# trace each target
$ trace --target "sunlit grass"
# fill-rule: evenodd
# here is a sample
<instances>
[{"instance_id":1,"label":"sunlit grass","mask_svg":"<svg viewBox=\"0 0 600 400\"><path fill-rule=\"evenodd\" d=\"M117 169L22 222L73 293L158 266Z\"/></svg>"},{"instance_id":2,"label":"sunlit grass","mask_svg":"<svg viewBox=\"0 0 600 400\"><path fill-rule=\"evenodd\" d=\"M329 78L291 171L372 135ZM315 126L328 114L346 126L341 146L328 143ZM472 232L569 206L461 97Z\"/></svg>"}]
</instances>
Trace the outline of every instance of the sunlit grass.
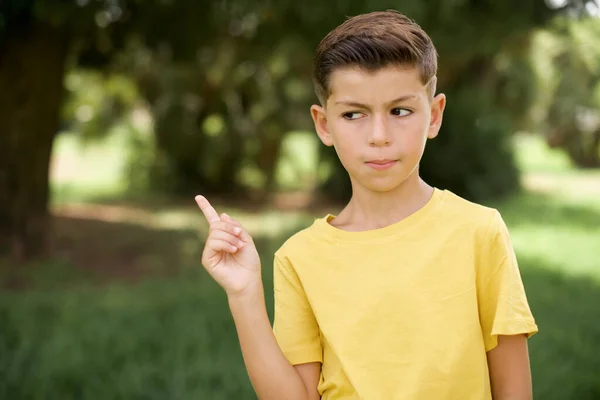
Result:
<instances>
[{"instance_id":1,"label":"sunlit grass","mask_svg":"<svg viewBox=\"0 0 600 400\"><path fill-rule=\"evenodd\" d=\"M600 202L594 203L590 201L579 204L541 195L528 194L506 202L499 207L509 226L515 249L519 255L528 258L534 257L546 261L555 268L567 274L596 278L600 283Z\"/></svg>"},{"instance_id":2,"label":"sunlit grass","mask_svg":"<svg viewBox=\"0 0 600 400\"><path fill-rule=\"evenodd\" d=\"M74 133L66 132L59 135L55 141L51 174L52 203L57 204L75 201L84 201L100 197L120 196L126 189L125 173L127 152L127 145L125 133L118 131L101 141L84 141Z\"/></svg>"},{"instance_id":3,"label":"sunlit grass","mask_svg":"<svg viewBox=\"0 0 600 400\"><path fill-rule=\"evenodd\" d=\"M574 170L572 164L566 154L558 149L549 149L545 142L537 135L531 134L519 134L514 139L514 144L516 151L516 157L518 165L521 169L530 173L541 172L564 173Z\"/></svg>"},{"instance_id":4,"label":"sunlit grass","mask_svg":"<svg viewBox=\"0 0 600 400\"><path fill-rule=\"evenodd\" d=\"M301 131L288 134L283 144L282 157L277 169L277 177L279 185L282 190L299 190L316 187L319 175L318 158L318 146L321 145L315 133L308 131Z\"/></svg>"}]
</instances>

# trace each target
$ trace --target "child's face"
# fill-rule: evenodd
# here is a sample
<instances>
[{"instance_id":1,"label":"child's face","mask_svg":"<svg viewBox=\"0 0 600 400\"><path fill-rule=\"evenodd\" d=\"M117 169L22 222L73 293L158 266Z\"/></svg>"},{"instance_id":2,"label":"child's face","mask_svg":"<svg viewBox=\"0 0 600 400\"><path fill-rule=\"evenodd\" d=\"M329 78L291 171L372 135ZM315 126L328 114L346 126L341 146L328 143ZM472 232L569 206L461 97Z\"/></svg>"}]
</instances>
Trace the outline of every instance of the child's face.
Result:
<instances>
[{"instance_id":1,"label":"child's face","mask_svg":"<svg viewBox=\"0 0 600 400\"><path fill-rule=\"evenodd\" d=\"M445 105L445 98L442 93L431 100L426 86L421 83L417 69L403 69L396 67L387 67L372 73L356 68L335 69L330 78L330 95L324 108L316 105L311 108L312 114L319 137L325 145L334 147L341 161L353 180L367 189L380 192L394 189L415 172L423 154L426 140L437 136L441 123L443 110Z\"/></svg>"}]
</instances>

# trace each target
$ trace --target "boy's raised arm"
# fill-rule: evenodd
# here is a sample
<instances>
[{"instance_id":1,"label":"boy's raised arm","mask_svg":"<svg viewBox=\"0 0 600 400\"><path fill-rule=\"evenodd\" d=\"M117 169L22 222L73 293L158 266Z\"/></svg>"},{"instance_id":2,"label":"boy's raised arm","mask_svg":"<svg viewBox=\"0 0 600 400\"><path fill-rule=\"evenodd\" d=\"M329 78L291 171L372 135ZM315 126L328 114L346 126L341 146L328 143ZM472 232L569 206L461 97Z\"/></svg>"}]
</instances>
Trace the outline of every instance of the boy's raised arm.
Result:
<instances>
[{"instance_id":1,"label":"boy's raised arm","mask_svg":"<svg viewBox=\"0 0 600 400\"><path fill-rule=\"evenodd\" d=\"M195 200L209 223L209 233L202 257L202 264L209 273L226 292L230 308L236 327L245 364L252 384L259 399L264 400L275 399L310 400L319 398L316 389L318 382L312 379L314 374L301 373L287 360L279 347L271 327L266 308L261 275L260 259L252 239L240 223L225 214L219 215L203 196L197 196Z\"/></svg>"},{"instance_id":2,"label":"boy's raised arm","mask_svg":"<svg viewBox=\"0 0 600 400\"><path fill-rule=\"evenodd\" d=\"M262 291L258 290L254 293L248 293L243 296L229 296L229 304L235 323L244 358L249 375L259 399L301 399L306 400L321 399L317 391L317 387L320 369L320 364L316 363L307 364L303 366L293 367L284 356L277 343L269 322ZM303 370L308 372L303 374Z\"/></svg>"}]
</instances>

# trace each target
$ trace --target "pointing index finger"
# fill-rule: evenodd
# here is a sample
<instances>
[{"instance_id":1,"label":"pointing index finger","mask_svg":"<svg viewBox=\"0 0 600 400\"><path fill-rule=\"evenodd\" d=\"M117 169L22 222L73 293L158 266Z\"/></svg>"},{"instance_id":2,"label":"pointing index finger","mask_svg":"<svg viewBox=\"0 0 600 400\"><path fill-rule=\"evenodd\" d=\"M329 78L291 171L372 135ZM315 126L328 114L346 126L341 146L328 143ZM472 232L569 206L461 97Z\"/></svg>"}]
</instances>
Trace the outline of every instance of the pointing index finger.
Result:
<instances>
[{"instance_id":1,"label":"pointing index finger","mask_svg":"<svg viewBox=\"0 0 600 400\"><path fill-rule=\"evenodd\" d=\"M220 221L220 217L216 211L204 196L199 195L195 197L196 202L203 213L207 221L211 224Z\"/></svg>"}]
</instances>

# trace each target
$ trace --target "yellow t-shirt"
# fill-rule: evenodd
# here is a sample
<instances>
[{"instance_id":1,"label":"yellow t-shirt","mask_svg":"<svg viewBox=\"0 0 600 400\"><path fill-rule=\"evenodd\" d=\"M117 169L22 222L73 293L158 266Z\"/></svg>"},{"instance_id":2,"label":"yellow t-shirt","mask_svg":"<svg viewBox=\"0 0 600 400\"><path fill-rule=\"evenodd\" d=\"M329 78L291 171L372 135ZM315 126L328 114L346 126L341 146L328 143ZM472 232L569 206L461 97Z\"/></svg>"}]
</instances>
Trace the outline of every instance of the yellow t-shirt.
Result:
<instances>
[{"instance_id":1,"label":"yellow t-shirt","mask_svg":"<svg viewBox=\"0 0 600 400\"><path fill-rule=\"evenodd\" d=\"M491 395L486 353L497 345L497 335L525 334L529 337L538 330L530 310L506 226L497 210L469 202L448 191L435 189L433 196L424 207L405 219L384 228L360 232L343 231L327 223L335 216L327 215L293 236L275 253L274 274L274 333L285 356L293 364L322 361L321 377L318 387L322 399L407 400L491 400Z\"/></svg>"}]
</instances>

